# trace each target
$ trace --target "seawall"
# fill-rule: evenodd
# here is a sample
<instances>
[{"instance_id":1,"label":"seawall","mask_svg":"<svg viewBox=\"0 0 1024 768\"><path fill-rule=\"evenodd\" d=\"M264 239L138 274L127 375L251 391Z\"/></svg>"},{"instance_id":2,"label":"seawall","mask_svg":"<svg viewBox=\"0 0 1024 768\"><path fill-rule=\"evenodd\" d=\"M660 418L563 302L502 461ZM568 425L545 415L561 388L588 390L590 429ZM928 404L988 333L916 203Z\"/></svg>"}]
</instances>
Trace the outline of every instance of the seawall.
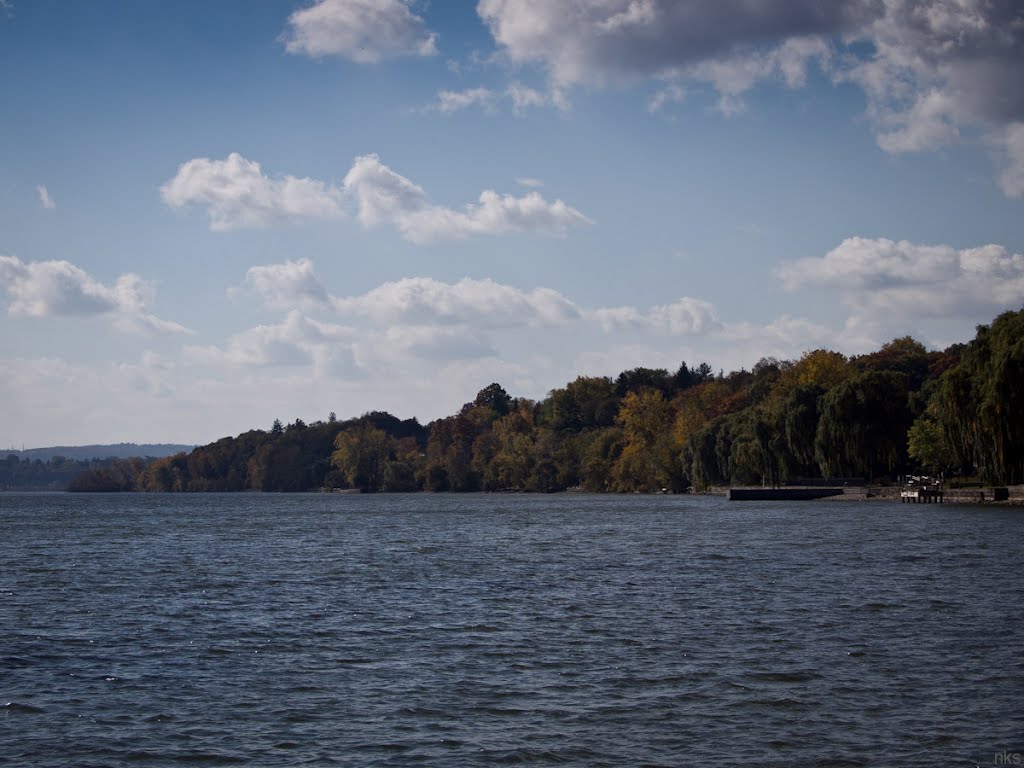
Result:
<instances>
[{"instance_id":1,"label":"seawall","mask_svg":"<svg viewBox=\"0 0 1024 768\"><path fill-rule=\"evenodd\" d=\"M730 488L726 493L726 498L730 500L743 501L791 501L820 499L844 494L844 489L840 487L821 487L817 488Z\"/></svg>"}]
</instances>

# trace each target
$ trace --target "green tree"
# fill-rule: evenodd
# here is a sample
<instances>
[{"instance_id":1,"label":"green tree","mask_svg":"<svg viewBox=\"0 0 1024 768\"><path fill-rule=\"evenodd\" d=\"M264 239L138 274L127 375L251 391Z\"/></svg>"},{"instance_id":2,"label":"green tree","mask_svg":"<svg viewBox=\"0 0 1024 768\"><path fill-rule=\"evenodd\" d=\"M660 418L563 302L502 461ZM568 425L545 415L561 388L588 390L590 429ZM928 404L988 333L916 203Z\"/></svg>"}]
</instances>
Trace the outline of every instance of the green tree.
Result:
<instances>
[{"instance_id":1,"label":"green tree","mask_svg":"<svg viewBox=\"0 0 1024 768\"><path fill-rule=\"evenodd\" d=\"M947 447L963 470L974 466L984 478L992 483L1009 484L1024 482L1024 311L1002 313L990 326L979 326L975 338L963 352L958 364L942 375L933 397L935 417L941 428Z\"/></svg>"},{"instance_id":2,"label":"green tree","mask_svg":"<svg viewBox=\"0 0 1024 768\"><path fill-rule=\"evenodd\" d=\"M332 456L332 463L343 475L350 486L365 492L373 492L381 490L384 479L384 473L392 447L392 439L383 431L366 422L339 432L335 441L335 450Z\"/></svg>"},{"instance_id":3,"label":"green tree","mask_svg":"<svg viewBox=\"0 0 1024 768\"><path fill-rule=\"evenodd\" d=\"M505 416L509 411L512 404L512 399L504 389L498 383L493 383L478 392L474 401L474 405L488 408L499 416Z\"/></svg>"},{"instance_id":4,"label":"green tree","mask_svg":"<svg viewBox=\"0 0 1024 768\"><path fill-rule=\"evenodd\" d=\"M817 460L826 476L865 476L870 479L884 472L891 472L906 461L906 436L911 416L908 405L907 382L905 375L887 371L861 374L831 389L821 398L820 415L815 443Z\"/></svg>"},{"instance_id":5,"label":"green tree","mask_svg":"<svg viewBox=\"0 0 1024 768\"><path fill-rule=\"evenodd\" d=\"M914 422L908 432L908 453L911 458L918 462L923 469L932 474L938 474L953 466L955 459L946 442L942 428L936 415L937 407L931 404Z\"/></svg>"},{"instance_id":6,"label":"green tree","mask_svg":"<svg viewBox=\"0 0 1024 768\"><path fill-rule=\"evenodd\" d=\"M783 405L783 426L787 449L793 458L796 472L807 475L816 475L819 471L816 463L815 442L819 418L819 401L825 390L816 383L798 385L787 396Z\"/></svg>"},{"instance_id":7,"label":"green tree","mask_svg":"<svg viewBox=\"0 0 1024 768\"><path fill-rule=\"evenodd\" d=\"M649 491L667 488L677 490L686 485L679 456L679 446L674 442L671 427L675 416L671 403L665 399L661 391L656 389L641 389L628 393L622 401L617 421L621 425L624 444L612 471L615 488L622 491Z\"/></svg>"}]
</instances>

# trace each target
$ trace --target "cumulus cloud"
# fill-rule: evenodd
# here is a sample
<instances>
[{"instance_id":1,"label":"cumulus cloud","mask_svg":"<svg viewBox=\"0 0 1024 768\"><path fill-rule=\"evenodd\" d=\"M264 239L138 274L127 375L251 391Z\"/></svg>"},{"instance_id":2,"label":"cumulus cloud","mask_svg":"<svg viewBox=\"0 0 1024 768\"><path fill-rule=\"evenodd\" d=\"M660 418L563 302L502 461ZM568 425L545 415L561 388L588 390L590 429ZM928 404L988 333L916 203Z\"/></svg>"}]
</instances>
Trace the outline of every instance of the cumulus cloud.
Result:
<instances>
[{"instance_id":1,"label":"cumulus cloud","mask_svg":"<svg viewBox=\"0 0 1024 768\"><path fill-rule=\"evenodd\" d=\"M581 0L480 0L477 10L503 54L515 63L535 63L547 71L555 87L653 77L669 84L657 92L647 106L652 112L681 99L686 81L710 82L719 94L718 109L728 115L744 110L743 94L763 81L778 81L793 89L803 86L810 63L816 63L838 82L855 82L867 96L867 113L881 148L892 153L931 150L960 141L964 126L983 127L1009 162L999 181L1003 189L1018 190L1020 150L1015 126L1024 123L1024 9L1017 0L849 0L827 3L805 0Z\"/></svg>"},{"instance_id":2,"label":"cumulus cloud","mask_svg":"<svg viewBox=\"0 0 1024 768\"><path fill-rule=\"evenodd\" d=\"M94 315L111 316L118 327L131 332L155 334L170 333L191 333L186 328L176 323L159 319L147 311L153 299L152 287L135 274L121 275L113 285L103 284L75 265L63 260L24 262L13 256L0 256L0 280L10 300L8 315L38 318L58 316L75 317Z\"/></svg>"},{"instance_id":3,"label":"cumulus cloud","mask_svg":"<svg viewBox=\"0 0 1024 768\"><path fill-rule=\"evenodd\" d=\"M907 0L886 0L873 17L851 37L856 42L868 42L873 48L873 56L853 61L842 77L859 84L868 95L869 113L878 128L880 145L889 152L929 150L957 140L959 124L1003 125L1024 118L1024 94L1018 86L1024 76L1024 48L1021 44L1024 10L1013 0L934 0L924 3Z\"/></svg>"},{"instance_id":4,"label":"cumulus cloud","mask_svg":"<svg viewBox=\"0 0 1024 768\"><path fill-rule=\"evenodd\" d=\"M1008 197L1015 198L1024 198L1024 121L1013 124L1006 129L1003 139L1007 157L1006 167L1001 174L999 180L1001 188Z\"/></svg>"},{"instance_id":5,"label":"cumulus cloud","mask_svg":"<svg viewBox=\"0 0 1024 768\"><path fill-rule=\"evenodd\" d=\"M739 0L524 0L480 0L477 11L503 52L515 62L543 64L555 82L563 85L654 76L681 71L699 62L731 55L746 47L776 44L785 40L820 34L832 34L851 29L864 14L865 3L822 3L811 0L764 0L755 4Z\"/></svg>"},{"instance_id":6,"label":"cumulus cloud","mask_svg":"<svg viewBox=\"0 0 1024 768\"><path fill-rule=\"evenodd\" d=\"M745 110L743 95L762 81L777 80L793 90L805 86L808 65L813 59L824 66L832 56L829 44L821 36L791 37L779 45L765 50L743 50L718 57L706 59L689 66L681 75L693 80L707 82L713 85L719 95L717 110L729 117Z\"/></svg>"},{"instance_id":7,"label":"cumulus cloud","mask_svg":"<svg viewBox=\"0 0 1024 768\"><path fill-rule=\"evenodd\" d=\"M286 261L286 263L252 267L247 271L243 287L257 294L270 306L280 308L291 308L298 307L306 309L322 307L329 302L328 293L316 274L311 260L304 258L296 261Z\"/></svg>"},{"instance_id":8,"label":"cumulus cloud","mask_svg":"<svg viewBox=\"0 0 1024 768\"><path fill-rule=\"evenodd\" d=\"M315 57L334 55L362 63L372 63L387 58L399 56L430 56L437 53L436 34L427 29L423 19L410 10L409 3L402 0L318 0L313 5L293 12L289 18L285 40L287 52Z\"/></svg>"},{"instance_id":9,"label":"cumulus cloud","mask_svg":"<svg viewBox=\"0 0 1024 768\"><path fill-rule=\"evenodd\" d=\"M498 234L513 231L562 235L571 227L589 223L586 216L559 200L550 203L537 192L531 192L524 196L501 195L491 190L482 191L477 203L468 205L461 211L431 204L423 189L380 162L378 155L365 155L357 158L343 181L345 191L357 201L359 221L365 226L372 227L387 223L395 225L405 238L418 244L440 239L462 238L476 234Z\"/></svg>"},{"instance_id":10,"label":"cumulus cloud","mask_svg":"<svg viewBox=\"0 0 1024 768\"><path fill-rule=\"evenodd\" d=\"M851 312L847 327L866 337L871 328L897 320L918 321L922 318L956 318L984 320L1003 310L1019 308L1024 302L1024 255L1011 253L1005 247L991 244L969 249L957 249L947 245L925 245L885 239L849 238L823 257L801 259L782 264L777 271L778 278L787 289L817 288L836 292Z\"/></svg>"},{"instance_id":11,"label":"cumulus cloud","mask_svg":"<svg viewBox=\"0 0 1024 768\"><path fill-rule=\"evenodd\" d=\"M275 179L264 174L259 163L245 158L237 153L231 153L226 160L195 158L181 165L176 175L160 188L163 201L173 209L191 205L206 205L212 231L222 231L250 227L265 227L275 222L308 218L337 218L343 214L340 190L321 181L287 175Z\"/></svg>"},{"instance_id":12,"label":"cumulus cloud","mask_svg":"<svg viewBox=\"0 0 1024 768\"><path fill-rule=\"evenodd\" d=\"M405 371L412 361L454 361L503 356L511 346L537 350L549 343L557 350L561 344L633 344L647 349L653 340L712 346L726 342L754 353L759 342L777 354L799 354L805 341L819 342L827 331L807 321L785 317L766 326L748 323L729 323L720 319L712 303L690 297L646 308L631 306L582 308L558 290L544 287L524 290L488 279L467 278L451 283L425 277L413 277L384 283L358 296L334 297L316 277L312 264L306 260L250 269L244 285L263 297L271 307L292 308L285 323L259 326L237 335L222 349L207 349L207 353L230 364L249 366L287 365L307 366L325 355L323 350L338 343L350 350L359 369ZM296 308L328 313L347 325L341 326L314 321Z\"/></svg>"},{"instance_id":13,"label":"cumulus cloud","mask_svg":"<svg viewBox=\"0 0 1024 768\"><path fill-rule=\"evenodd\" d=\"M375 154L356 157L340 188L315 179L286 176L272 179L264 174L259 164L232 152L225 161L196 158L181 165L176 176L160 188L165 204L175 208L193 204L206 205L212 230L218 231L267 226L274 222L307 218L336 218L344 215L344 205L351 202L357 208L359 221L367 228L392 223L406 239L418 243L483 234L500 234L510 232L534 232L562 235L571 227L590 223L586 216L559 199L549 203L536 190L520 197L484 190L477 201L460 211L432 204L422 188L383 164Z\"/></svg>"},{"instance_id":14,"label":"cumulus cloud","mask_svg":"<svg viewBox=\"0 0 1024 768\"><path fill-rule=\"evenodd\" d=\"M451 284L424 277L416 277L385 283L361 296L334 300L335 309L341 313L372 317L379 322L412 325L430 324L451 325L459 324L489 328L548 327L565 324L579 318L581 313L572 302L556 291L546 288L537 288L528 292L487 279L480 280L467 278Z\"/></svg>"},{"instance_id":15,"label":"cumulus cloud","mask_svg":"<svg viewBox=\"0 0 1024 768\"><path fill-rule=\"evenodd\" d=\"M593 311L593 315L602 328L607 332L626 330L638 330L670 336L701 335L722 329L722 323L717 319L713 306L705 301L688 297L684 297L670 304L657 306L645 311L632 307L601 308Z\"/></svg>"},{"instance_id":16,"label":"cumulus cloud","mask_svg":"<svg viewBox=\"0 0 1024 768\"><path fill-rule=\"evenodd\" d=\"M312 366L319 371L342 371L347 377L362 369L402 365L412 359L442 361L479 358L498 354L489 333L509 331L533 331L564 326L580 319L581 314L573 303L553 289L541 288L525 291L490 280L464 279L452 284L428 278L409 278L383 284L363 295L341 298L332 296L316 276L311 261L305 260L251 268L242 287L261 296L268 306L289 310L281 322L255 326L231 337L223 346L189 347L190 362L249 367ZM311 319L303 310L330 314L352 325Z\"/></svg>"},{"instance_id":17,"label":"cumulus cloud","mask_svg":"<svg viewBox=\"0 0 1024 768\"><path fill-rule=\"evenodd\" d=\"M455 361L491 357L497 355L497 351L483 335L472 329L465 327L395 326L386 330L374 343L374 355L380 358L402 360L410 357L433 361Z\"/></svg>"},{"instance_id":18,"label":"cumulus cloud","mask_svg":"<svg viewBox=\"0 0 1024 768\"><path fill-rule=\"evenodd\" d=\"M262 324L231 336L223 347L189 347L184 351L187 361L194 364L209 364L226 363L231 365L251 367L274 367L313 366L320 369L329 368L336 371L340 366L354 369L352 349L357 333L351 328L312 319L297 310L292 310L280 323Z\"/></svg>"},{"instance_id":19,"label":"cumulus cloud","mask_svg":"<svg viewBox=\"0 0 1024 768\"><path fill-rule=\"evenodd\" d=\"M50 195L47 189L44 185L37 185L36 189L40 200L40 202L45 209L54 209L57 205Z\"/></svg>"}]
</instances>

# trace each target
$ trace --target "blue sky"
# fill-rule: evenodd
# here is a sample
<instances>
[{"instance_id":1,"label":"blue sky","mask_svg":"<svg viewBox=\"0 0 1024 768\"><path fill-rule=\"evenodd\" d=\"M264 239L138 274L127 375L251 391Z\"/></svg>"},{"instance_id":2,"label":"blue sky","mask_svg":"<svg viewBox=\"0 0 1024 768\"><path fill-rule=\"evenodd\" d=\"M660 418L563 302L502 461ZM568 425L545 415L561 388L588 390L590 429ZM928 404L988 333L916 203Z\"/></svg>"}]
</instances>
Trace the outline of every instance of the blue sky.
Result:
<instances>
[{"instance_id":1,"label":"blue sky","mask_svg":"<svg viewBox=\"0 0 1024 768\"><path fill-rule=\"evenodd\" d=\"M577 376L706 361L726 371L823 347L856 354L908 333L934 348L973 337L974 326L1024 302L1024 13L1010 0L856 0L823 5L809 0L574 0L202 2L6 0L0 6L0 440L4 447L127 441L201 443L273 422L353 416L374 408L427 421L453 412L493 380L517 396L537 398Z\"/></svg>"}]
</instances>

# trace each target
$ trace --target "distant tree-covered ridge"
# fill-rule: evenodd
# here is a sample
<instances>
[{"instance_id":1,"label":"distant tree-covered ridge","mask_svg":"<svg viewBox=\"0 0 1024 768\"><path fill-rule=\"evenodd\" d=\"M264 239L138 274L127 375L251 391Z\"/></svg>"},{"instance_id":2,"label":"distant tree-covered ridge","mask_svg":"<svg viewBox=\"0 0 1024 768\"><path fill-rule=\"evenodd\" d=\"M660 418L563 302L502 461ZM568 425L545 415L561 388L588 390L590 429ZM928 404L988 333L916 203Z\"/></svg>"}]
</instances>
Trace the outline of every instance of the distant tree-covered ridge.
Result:
<instances>
[{"instance_id":1,"label":"distant tree-covered ridge","mask_svg":"<svg viewBox=\"0 0 1024 768\"><path fill-rule=\"evenodd\" d=\"M134 464L142 466L146 463L145 459L164 457L193 448L187 445L119 443L110 445L62 446L21 450L13 450L0 454L0 490L65 490L78 475L91 471L109 470L115 474L122 474ZM137 459L133 463L124 459Z\"/></svg>"},{"instance_id":2,"label":"distant tree-covered ridge","mask_svg":"<svg viewBox=\"0 0 1024 768\"><path fill-rule=\"evenodd\" d=\"M22 460L47 462L52 459L58 457L68 460L81 461L101 460L115 458L123 459L140 457L147 458L160 458L192 450L195 445L173 444L152 444L116 443L79 446L55 446L18 450L12 449L0 454L5 457L13 454Z\"/></svg>"},{"instance_id":3,"label":"distant tree-covered ridge","mask_svg":"<svg viewBox=\"0 0 1024 768\"><path fill-rule=\"evenodd\" d=\"M83 472L72 484L72 490L201 491L355 489L363 492L518 491L549 492L574 488L598 492L680 491L729 484L779 484L805 477L885 479L916 471L974 476L1000 484L1024 483L1024 310L1002 314L989 326L979 326L974 341L932 352L910 337L897 338L872 353L851 357L823 349L809 351L795 361L763 358L752 369L716 374L706 363L691 369L684 361L675 372L638 367L615 377L581 376L538 401L513 397L497 382L486 387L457 413L425 425L377 411L344 421L274 423L270 430L254 430L166 458L115 463Z\"/></svg>"}]
</instances>

